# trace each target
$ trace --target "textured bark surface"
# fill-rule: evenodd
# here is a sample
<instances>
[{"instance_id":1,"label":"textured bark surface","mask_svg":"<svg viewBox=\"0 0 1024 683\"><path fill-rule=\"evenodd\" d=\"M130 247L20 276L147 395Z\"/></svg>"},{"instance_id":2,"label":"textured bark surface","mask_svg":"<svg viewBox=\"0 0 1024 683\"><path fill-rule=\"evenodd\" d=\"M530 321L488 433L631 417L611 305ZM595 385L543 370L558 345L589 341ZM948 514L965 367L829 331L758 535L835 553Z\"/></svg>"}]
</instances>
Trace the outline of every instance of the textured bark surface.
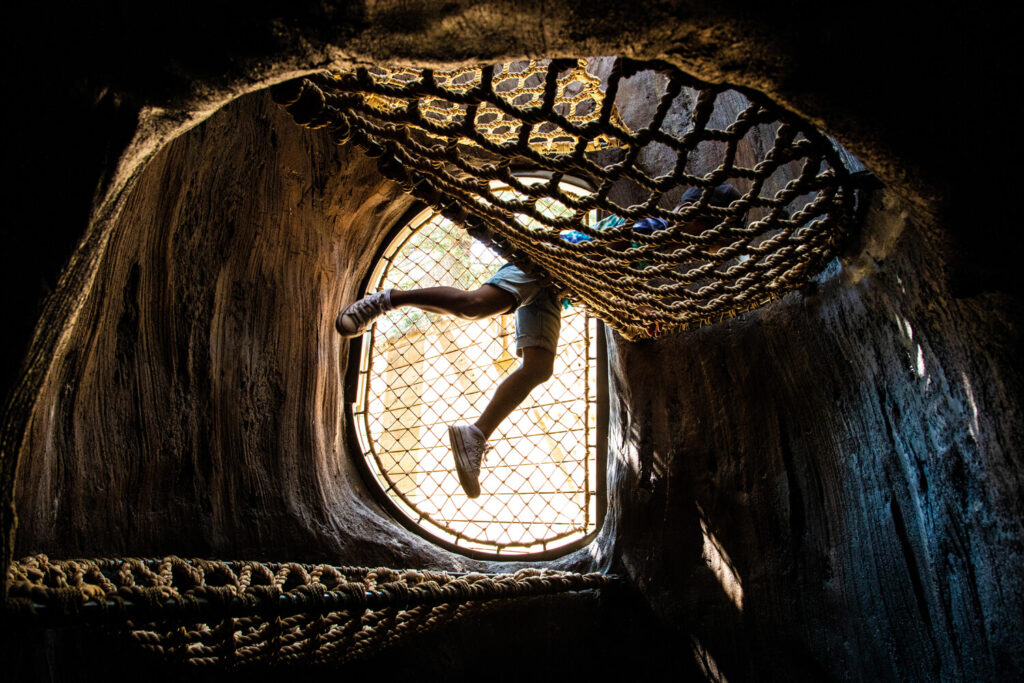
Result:
<instances>
[{"instance_id":1,"label":"textured bark surface","mask_svg":"<svg viewBox=\"0 0 1024 683\"><path fill-rule=\"evenodd\" d=\"M957 300L943 290L943 246L938 234L914 224L902 230L899 208L887 194L872 208L865 229L896 248L873 272L864 275L852 261L841 274L837 263L817 281L817 286L720 325L652 342L614 345L613 507L619 516L616 554L661 618L691 635L695 651L729 680L762 679L940 680L1011 679L1024 667L1019 649L1024 609L1021 457L1021 373L1015 359L1021 329L1000 314L1007 302L997 295Z\"/></svg>"},{"instance_id":2,"label":"textured bark surface","mask_svg":"<svg viewBox=\"0 0 1024 683\"><path fill-rule=\"evenodd\" d=\"M380 515L349 466L336 391L345 353L330 327L335 310L357 288L385 226L409 205L365 160L300 132L258 94L235 102L198 127L213 112L243 93L335 60L406 60L434 64L540 55L620 54L665 58L701 76L760 88L834 132L890 186L871 211L863 244L806 290L727 323L649 343L611 343L614 394L608 519L598 541L561 564L582 568L612 566L639 589L639 602L607 612L574 611L573 619L600 633L600 619L615 615L660 652L658 663L699 664L711 679L1018 680L1024 673L1021 435L1020 300L1011 287L1010 211L992 221L986 205L956 204L975 197L961 178L1008 155L996 138L1014 114L993 88L1013 59L979 57L1015 44L975 18L901 15L897 7L800 2L755 10L727 3L310 3L285 11L258 1L244 8L152 3L134 12L85 6L66 12L23 6L7 25L7 46L36 65L13 74L10 88L32 112L12 123L11 158L19 160L2 249L7 341L1 489L7 495L17 479L18 551L71 555L180 553L458 568L486 567L433 548ZM957 67L976 70L970 89L989 98L988 109L936 101ZM413 653L461 671L482 659L463 633L455 646ZM540 641L560 637L547 606L514 617ZM600 637L575 648L607 656L611 645ZM56 641L46 657L75 656Z\"/></svg>"},{"instance_id":3,"label":"textured bark surface","mask_svg":"<svg viewBox=\"0 0 1024 683\"><path fill-rule=\"evenodd\" d=\"M112 225L100 269L42 392L28 433L18 485L21 553L43 551L57 555L158 555L168 551L201 556L252 557L272 555L314 561L402 564L410 543L429 558L433 551L379 515L367 514L365 495L345 453L339 378L348 348L333 330L333 314L354 293L387 231L411 205L411 200L377 174L374 163L357 152L336 149L324 136L302 135L265 93L235 101L204 124L170 144L148 164Z\"/></svg>"}]
</instances>

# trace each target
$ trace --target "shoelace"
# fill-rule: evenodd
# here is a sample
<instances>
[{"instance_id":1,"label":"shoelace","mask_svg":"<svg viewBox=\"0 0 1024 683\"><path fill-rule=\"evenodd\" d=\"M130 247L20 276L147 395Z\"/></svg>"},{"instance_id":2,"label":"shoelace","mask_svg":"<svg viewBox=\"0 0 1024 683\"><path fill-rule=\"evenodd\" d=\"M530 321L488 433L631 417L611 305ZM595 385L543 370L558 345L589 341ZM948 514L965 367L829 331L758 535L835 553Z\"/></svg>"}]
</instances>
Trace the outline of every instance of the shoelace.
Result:
<instances>
[{"instance_id":1,"label":"shoelace","mask_svg":"<svg viewBox=\"0 0 1024 683\"><path fill-rule=\"evenodd\" d=\"M363 327L383 313L382 301L371 296L360 300L354 303L348 313L356 320L357 326Z\"/></svg>"},{"instance_id":2,"label":"shoelace","mask_svg":"<svg viewBox=\"0 0 1024 683\"><path fill-rule=\"evenodd\" d=\"M356 303L351 313L360 325L365 324L369 318L375 316L377 307L372 299L363 299Z\"/></svg>"}]
</instances>

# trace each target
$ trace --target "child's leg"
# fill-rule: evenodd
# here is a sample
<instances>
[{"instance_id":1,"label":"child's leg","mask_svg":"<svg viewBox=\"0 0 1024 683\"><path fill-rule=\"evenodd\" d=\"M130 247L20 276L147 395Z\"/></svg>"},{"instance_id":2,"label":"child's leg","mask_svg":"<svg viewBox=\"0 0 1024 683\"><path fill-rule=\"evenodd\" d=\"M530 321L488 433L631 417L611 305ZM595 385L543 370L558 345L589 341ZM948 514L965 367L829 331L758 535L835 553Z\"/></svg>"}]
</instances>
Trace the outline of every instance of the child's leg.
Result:
<instances>
[{"instance_id":1,"label":"child's leg","mask_svg":"<svg viewBox=\"0 0 1024 683\"><path fill-rule=\"evenodd\" d=\"M485 284L478 289L467 291L449 287L432 287L404 291L392 290L390 296L392 307L410 306L431 312L449 315L471 320L483 319L507 312L517 303L514 295L493 285Z\"/></svg>"},{"instance_id":2,"label":"child's leg","mask_svg":"<svg viewBox=\"0 0 1024 683\"><path fill-rule=\"evenodd\" d=\"M485 284L476 290L466 291L450 287L434 287L402 291L394 289L371 294L349 305L338 314L335 324L340 335L350 338L362 334L371 326L376 318L389 310L402 306L412 306L431 312L450 315L470 320L483 319L509 311L517 305L516 295L490 284Z\"/></svg>"},{"instance_id":3,"label":"child's leg","mask_svg":"<svg viewBox=\"0 0 1024 683\"><path fill-rule=\"evenodd\" d=\"M475 424L486 439L510 413L523 402L533 389L551 377L556 354L561 322L561 303L546 289L516 312L516 345L523 363L499 385L490 401Z\"/></svg>"},{"instance_id":4,"label":"child's leg","mask_svg":"<svg viewBox=\"0 0 1024 683\"><path fill-rule=\"evenodd\" d=\"M449 429L456 469L461 483L468 496L474 498L480 494L479 482L480 468L484 452L488 449L487 439L502 421L523 402L533 389L548 379L552 374L560 327L561 306L550 291L534 289L529 297L522 297L528 303L518 308L516 315L516 348L522 356L522 364L500 384L477 421L470 425L451 425ZM537 288L536 281L522 283ZM514 271L512 277L520 277Z\"/></svg>"},{"instance_id":5,"label":"child's leg","mask_svg":"<svg viewBox=\"0 0 1024 683\"><path fill-rule=\"evenodd\" d=\"M478 420L473 425L453 425L448 428L455 461L455 468L462 486L468 497L474 498L480 495L479 476L484 453L489 447L486 440L494 430L515 408L519 406L534 388L551 376L555 354L546 348L538 347L527 347L522 349L523 361L520 367L506 378L499 386Z\"/></svg>"},{"instance_id":6,"label":"child's leg","mask_svg":"<svg viewBox=\"0 0 1024 683\"><path fill-rule=\"evenodd\" d=\"M551 377L555 356L553 352L541 347L528 347L522 349L523 359L518 369L513 372L499 385L487 406L474 424L487 439L501 422L524 401L531 391Z\"/></svg>"}]
</instances>

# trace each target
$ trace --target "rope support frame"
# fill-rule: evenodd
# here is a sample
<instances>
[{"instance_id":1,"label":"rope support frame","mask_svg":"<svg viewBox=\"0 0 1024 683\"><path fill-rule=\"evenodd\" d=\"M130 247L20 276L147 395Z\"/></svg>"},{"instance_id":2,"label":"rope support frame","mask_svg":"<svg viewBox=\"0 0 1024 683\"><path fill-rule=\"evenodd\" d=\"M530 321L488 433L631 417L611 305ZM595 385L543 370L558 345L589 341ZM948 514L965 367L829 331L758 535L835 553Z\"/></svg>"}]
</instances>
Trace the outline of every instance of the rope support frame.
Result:
<instances>
[{"instance_id":1,"label":"rope support frame","mask_svg":"<svg viewBox=\"0 0 1024 683\"><path fill-rule=\"evenodd\" d=\"M495 609L507 600L601 589L616 584L616 577L530 568L507 574L453 573L446 572L288 563L211 561L170 556L159 559L128 558L52 561L42 554L13 563L8 571L7 619L44 626L67 625L99 625L124 633L139 646L173 660L194 664L239 666L287 662L328 663L365 658L411 634L427 631L466 615Z\"/></svg>"},{"instance_id":2,"label":"rope support frame","mask_svg":"<svg viewBox=\"0 0 1024 683\"><path fill-rule=\"evenodd\" d=\"M380 171L502 255L597 315L627 339L642 339L710 323L755 308L806 283L833 257L853 223L862 179L849 171L837 146L821 132L754 91L701 81L666 63L615 59L601 91L585 60L562 59L516 67L544 85L522 81L520 90L501 89L514 68L504 65L446 71L380 68L317 74L276 86L271 92L301 126L327 130L337 144L354 143L377 160ZM654 72L666 82L655 111L644 127L633 132L618 115L616 98L622 83L642 72ZM769 126L775 140L756 162L745 166L736 161L745 137ZM677 155L673 169L652 177L639 161L648 145L660 145ZM727 127L710 126L719 98L732 90L747 103ZM690 163L701 143L724 145L719 165L699 173ZM600 233L586 225L585 215L594 210L626 217L627 225ZM488 127L476 125L481 111L496 112L520 127L498 139ZM739 185L743 196L726 207L710 205L711 190L725 181ZM702 189L702 199L676 213L664 204L688 185ZM646 195L639 204L622 205L611 199L616 183L630 183ZM559 183L568 175L588 178L595 190L582 197L560 190ZM537 200L549 196L572 210L569 218L554 218L537 209ZM689 96L693 100L687 129L681 133L666 124ZM645 218L664 218L669 228L647 235L632 230L632 223ZM550 172L550 182L530 185L517 181L517 167ZM490 191L491 180L512 187L518 196L504 200ZM799 166L784 185L773 175L786 166ZM587 239L570 245L561 236L570 229L586 235ZM584 94L595 103L583 116L577 115ZM691 226L697 219L714 224L696 233ZM535 133L546 126L559 145ZM583 83L578 92L569 90L574 77ZM521 104L511 93L522 93Z\"/></svg>"}]
</instances>

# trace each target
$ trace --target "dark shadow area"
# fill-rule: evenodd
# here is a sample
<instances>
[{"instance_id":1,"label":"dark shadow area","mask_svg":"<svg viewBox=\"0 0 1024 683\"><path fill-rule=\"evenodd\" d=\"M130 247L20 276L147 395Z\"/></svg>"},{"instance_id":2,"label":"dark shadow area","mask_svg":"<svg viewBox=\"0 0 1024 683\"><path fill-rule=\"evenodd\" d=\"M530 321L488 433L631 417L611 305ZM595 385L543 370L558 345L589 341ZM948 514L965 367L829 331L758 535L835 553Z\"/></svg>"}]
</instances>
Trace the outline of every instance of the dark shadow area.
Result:
<instances>
[{"instance_id":1,"label":"dark shadow area","mask_svg":"<svg viewBox=\"0 0 1024 683\"><path fill-rule=\"evenodd\" d=\"M532 598L486 608L424 632L411 635L368 659L336 664L308 665L299 661L287 664L230 669L181 665L143 651L122 635L98 628L10 629L3 632L3 659L6 673L19 681L86 683L110 680L112 676L133 677L144 671L148 681L275 681L282 676L368 678L383 681L406 681L411 675L428 680L472 681L484 676L499 681L587 679L598 681L618 680L637 671L659 672L681 681L703 680L697 668L674 652L669 632L660 627L634 591L621 589L549 598Z\"/></svg>"}]
</instances>

